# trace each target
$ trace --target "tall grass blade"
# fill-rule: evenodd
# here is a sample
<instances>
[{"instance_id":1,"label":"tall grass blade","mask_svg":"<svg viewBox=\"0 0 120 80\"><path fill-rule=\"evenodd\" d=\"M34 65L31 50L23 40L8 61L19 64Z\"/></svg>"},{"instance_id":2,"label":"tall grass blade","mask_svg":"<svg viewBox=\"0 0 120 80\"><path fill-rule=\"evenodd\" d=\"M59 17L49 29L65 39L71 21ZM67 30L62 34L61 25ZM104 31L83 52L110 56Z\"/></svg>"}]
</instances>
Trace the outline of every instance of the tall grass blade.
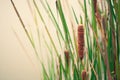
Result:
<instances>
[{"instance_id":1,"label":"tall grass blade","mask_svg":"<svg viewBox=\"0 0 120 80\"><path fill-rule=\"evenodd\" d=\"M47 33L49 37L55 51L58 57L59 55L54 42L50 34L45 22L41 14L35 1L33 0L33 2L38 13L40 18L42 21L45 27Z\"/></svg>"},{"instance_id":2,"label":"tall grass blade","mask_svg":"<svg viewBox=\"0 0 120 80\"><path fill-rule=\"evenodd\" d=\"M26 28L24 24L18 11L17 10L17 9L13 1L11 0L11 2L17 15L22 26L30 42L35 52L38 59L39 59L37 51L35 47L34 40L33 42L29 34L29 33Z\"/></svg>"}]
</instances>

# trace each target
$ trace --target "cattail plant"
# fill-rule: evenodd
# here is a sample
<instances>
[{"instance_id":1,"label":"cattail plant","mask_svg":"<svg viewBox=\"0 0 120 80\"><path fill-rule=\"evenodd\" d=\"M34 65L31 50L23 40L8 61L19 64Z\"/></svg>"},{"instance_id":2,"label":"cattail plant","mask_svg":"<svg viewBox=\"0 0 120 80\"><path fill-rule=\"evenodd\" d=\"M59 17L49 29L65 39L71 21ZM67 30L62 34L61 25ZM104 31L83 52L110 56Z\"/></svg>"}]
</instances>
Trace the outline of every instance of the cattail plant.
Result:
<instances>
[{"instance_id":1,"label":"cattail plant","mask_svg":"<svg viewBox=\"0 0 120 80\"><path fill-rule=\"evenodd\" d=\"M57 57L58 58L54 58L60 60L56 64L60 64L55 67L55 60L51 56L52 60L52 64L48 62L50 67L48 71L45 68L42 63L44 80L57 80L55 79L64 80L99 80L113 80L111 79L117 80L115 79L120 80L120 51L120 32L119 34L120 28L120 22L119 24L120 18L120 9L119 11L120 4L120 0L101 0L99 3L99 0L83 0L84 4L81 4L82 0L78 0L79 4L82 8L77 10L83 11L84 15L80 14L79 14L81 17L81 21L83 20L82 18L85 17L84 22L83 22L85 26L81 25L78 25L77 30L77 34L76 36L73 31L73 36L72 36L70 27L68 26L75 26L72 24L76 23L79 24L78 18L73 6L71 5L64 6L66 3L63 5L62 0L56 0L56 3L54 3L54 6L56 6L57 12L57 19L53 9L48 2L50 0L39 0L46 13L48 16L49 20L51 20L52 24L52 28L54 28L58 32L57 37L54 33L52 36L49 29L49 25L47 23L47 18L46 18L41 14L43 14L39 8L39 3L37 3L37 0L33 0L33 6L37 13L39 13L35 15L40 17L36 18L41 20L43 24L43 26L41 25L45 30L47 33L48 37L47 39L47 40L44 39L46 46L45 50L48 49L52 56L55 55L56 53ZM11 0L14 9L27 35L27 36L31 43L39 60L38 52L36 51L39 51L36 45L37 43L31 38L34 38L29 32L23 22L13 1ZM69 19L65 12L66 9L63 9L66 7L71 8L73 12L73 15L70 12L70 16L74 16L74 19L72 20ZM58 39L58 42L61 48L60 52L58 45L56 45L56 41L52 38L56 36ZM85 40L86 42L86 47L87 51L86 52L86 56L84 56L84 50ZM61 52L62 52L62 56L63 54L65 58L65 65L64 67L64 62L61 56ZM77 63L76 62L76 54L73 53L77 53L77 59L82 60ZM48 41L47 41L49 37L49 39L51 43L49 46ZM105 7L105 9L101 9L100 3L103 7ZM64 44L66 49L68 50L62 50L64 46ZM71 25L69 24L67 20L71 21ZM91 15L91 17L88 16L89 12ZM102 38L102 41L98 39L100 38L98 37ZM85 57L84 61L83 62L83 57ZM74 28L71 29L74 31ZM116 57L114 59L113 55L114 56ZM58 71L56 73L55 69L56 70ZM42 29L38 29L38 31L40 30ZM77 35L77 39L76 41L76 37ZM104 16L101 15L105 14L104 15ZM114 75L111 74L114 73ZM71 62L71 67L70 65ZM86 71L85 69L86 66Z\"/></svg>"},{"instance_id":2,"label":"cattail plant","mask_svg":"<svg viewBox=\"0 0 120 80\"><path fill-rule=\"evenodd\" d=\"M97 0L93 0L93 4L95 13L97 12Z\"/></svg>"},{"instance_id":3,"label":"cattail plant","mask_svg":"<svg viewBox=\"0 0 120 80\"><path fill-rule=\"evenodd\" d=\"M78 28L78 57L82 60L84 56L84 30L83 25L79 25Z\"/></svg>"},{"instance_id":4,"label":"cattail plant","mask_svg":"<svg viewBox=\"0 0 120 80\"><path fill-rule=\"evenodd\" d=\"M66 65L69 65L70 57L69 56L69 52L70 51L66 50L64 52Z\"/></svg>"},{"instance_id":5,"label":"cattail plant","mask_svg":"<svg viewBox=\"0 0 120 80\"><path fill-rule=\"evenodd\" d=\"M86 70L83 70L81 74L82 80L86 80L87 78L87 74Z\"/></svg>"}]
</instances>

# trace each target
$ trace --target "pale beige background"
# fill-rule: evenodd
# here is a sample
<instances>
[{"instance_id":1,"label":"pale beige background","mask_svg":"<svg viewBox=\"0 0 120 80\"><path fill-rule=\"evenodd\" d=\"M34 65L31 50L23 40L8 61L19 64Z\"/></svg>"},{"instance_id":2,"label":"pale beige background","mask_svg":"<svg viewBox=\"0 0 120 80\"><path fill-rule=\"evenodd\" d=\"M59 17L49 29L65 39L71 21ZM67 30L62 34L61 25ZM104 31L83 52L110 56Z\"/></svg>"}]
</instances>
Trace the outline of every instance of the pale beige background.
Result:
<instances>
[{"instance_id":1,"label":"pale beige background","mask_svg":"<svg viewBox=\"0 0 120 80\"><path fill-rule=\"evenodd\" d=\"M31 62L21 47L13 32L12 28L13 26L14 30L18 32L21 39L24 45L29 52L30 53L34 52L33 51L29 44L29 43L21 26L16 15L10 2L10 0L0 0L0 80L38 80L40 79L39 76L38 70L35 70L39 68L32 66ZM26 8L26 0L14 0L18 8L20 9L21 13L26 15L22 15L24 19L30 22L29 17L30 15ZM34 56L33 58L33 62L36 64L34 60Z\"/></svg>"},{"instance_id":2,"label":"pale beige background","mask_svg":"<svg viewBox=\"0 0 120 80\"><path fill-rule=\"evenodd\" d=\"M19 21L17 16L16 15L12 5L11 6L10 0L0 0L0 80L40 80L40 72L41 70L38 64L39 64L34 53L33 49L30 44L21 25ZM31 14L28 7L27 0L13 0L17 7L21 15L23 20L24 20L26 26L31 26L35 27L35 23L34 22ZM78 0L71 0L71 3L76 11L77 14L83 14L81 13L80 12L80 8L76 2ZM18 33L17 34L19 37L22 43L23 45L24 43L25 50L22 48L20 43L16 37L14 31ZM55 1L56 0L48 0L51 5L52 6ZM42 54L43 52L45 57L46 53L45 55L46 51L44 48L41 48L42 52ZM51 34L54 34L55 30L50 28ZM50 26L49 19L46 18L47 21ZM55 6L53 6L53 10L55 11ZM66 15L68 14L66 10ZM43 9L40 6L41 10ZM34 27L32 30L34 31ZM76 24L73 25L77 26ZM44 28L43 31L41 32L44 32ZM54 36L53 39L54 37L56 41L56 39ZM45 14L44 16L46 17ZM66 2L62 2L64 3ZM79 15L78 16L79 18Z\"/></svg>"}]
</instances>

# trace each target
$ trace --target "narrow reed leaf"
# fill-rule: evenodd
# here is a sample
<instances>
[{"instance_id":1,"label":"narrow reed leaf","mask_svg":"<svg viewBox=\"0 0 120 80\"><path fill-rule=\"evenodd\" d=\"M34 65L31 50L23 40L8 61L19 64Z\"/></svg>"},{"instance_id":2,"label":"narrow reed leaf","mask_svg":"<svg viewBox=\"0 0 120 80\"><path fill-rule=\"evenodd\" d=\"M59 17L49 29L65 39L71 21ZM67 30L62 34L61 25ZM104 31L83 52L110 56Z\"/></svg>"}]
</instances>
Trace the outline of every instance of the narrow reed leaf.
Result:
<instances>
[{"instance_id":1,"label":"narrow reed leaf","mask_svg":"<svg viewBox=\"0 0 120 80\"><path fill-rule=\"evenodd\" d=\"M76 14L72 6L72 9L74 16L75 19L77 24L79 24Z\"/></svg>"},{"instance_id":2,"label":"narrow reed leaf","mask_svg":"<svg viewBox=\"0 0 120 80\"><path fill-rule=\"evenodd\" d=\"M73 70L73 79L76 80L82 80L80 77L79 72L78 74L78 70L76 66L77 65L74 65Z\"/></svg>"},{"instance_id":3,"label":"narrow reed leaf","mask_svg":"<svg viewBox=\"0 0 120 80\"><path fill-rule=\"evenodd\" d=\"M93 29L95 32L96 34L97 30L96 23L95 14L95 10L93 1L95 0L91 0L91 4L92 12L92 18L91 22L92 20L92 25ZM95 5L96 5L96 4L95 3Z\"/></svg>"},{"instance_id":4,"label":"narrow reed leaf","mask_svg":"<svg viewBox=\"0 0 120 80\"><path fill-rule=\"evenodd\" d=\"M95 68L97 64L97 60L95 58L93 65L91 65L92 70L91 73L91 80L98 80L98 76L96 72L96 69Z\"/></svg>"},{"instance_id":5,"label":"narrow reed leaf","mask_svg":"<svg viewBox=\"0 0 120 80\"><path fill-rule=\"evenodd\" d=\"M98 54L97 60L98 62L97 68L98 74L98 78L101 80L102 80L102 68L101 64L102 66L101 61L101 57L99 52Z\"/></svg>"},{"instance_id":6,"label":"narrow reed leaf","mask_svg":"<svg viewBox=\"0 0 120 80\"><path fill-rule=\"evenodd\" d=\"M60 71L59 80L61 80L65 78L66 76L65 67L64 69L63 63L61 57L62 56L57 57L59 58L59 69ZM63 77L64 75L64 78Z\"/></svg>"}]
</instances>

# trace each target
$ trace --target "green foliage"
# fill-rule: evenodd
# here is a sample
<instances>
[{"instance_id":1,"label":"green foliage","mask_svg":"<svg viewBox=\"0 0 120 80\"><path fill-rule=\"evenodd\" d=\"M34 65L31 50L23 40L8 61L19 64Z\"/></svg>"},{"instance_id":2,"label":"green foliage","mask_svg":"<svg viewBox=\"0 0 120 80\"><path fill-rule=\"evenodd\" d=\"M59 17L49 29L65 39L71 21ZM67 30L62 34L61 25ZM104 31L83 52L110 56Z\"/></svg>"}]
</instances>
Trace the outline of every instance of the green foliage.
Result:
<instances>
[{"instance_id":1,"label":"green foliage","mask_svg":"<svg viewBox=\"0 0 120 80\"><path fill-rule=\"evenodd\" d=\"M69 4L68 3L68 7L71 6L70 9L73 12L68 12L72 14L69 15L73 17L73 20L69 20L71 21L69 24L66 18L66 14L64 11L64 5L62 5L62 0L56 0L55 4L53 5L56 7L58 14L59 12L57 19L55 13L52 9L48 1L46 0L40 0L40 4L41 4L52 23L54 28L57 32L58 43L62 50L60 53L59 50L53 38L56 35L52 35L51 36L49 28L48 30L49 25L46 24L46 19L42 15L41 11L38 6L38 3L34 0L33 1L33 6L38 14L39 18L43 24L46 32L49 38L49 39L52 46L51 48L46 39L43 37L46 48L45 48L50 54L50 61L48 58L48 69L45 68L44 64L40 60L41 64L43 73L43 80L85 80L82 78L86 78L88 80L120 80L120 32L119 34L120 28L120 22L119 24L120 18L120 8L119 10L120 4L120 0L84 0L82 5L81 0L77 0L79 5L82 8L78 9L80 8L77 9L81 11L85 14L84 15L79 14L79 15L77 15L75 10L73 6ZM84 57L83 59L79 59L78 54L78 44L76 32L77 30L73 24L74 22L77 26L80 23L84 24L84 34L85 40L84 53ZM30 34L23 22L12 0L11 0L12 4L19 19L28 38L31 43L32 47L33 47L36 54L35 54L37 57L40 61L34 39L33 38L32 33L30 36ZM69 50L69 55L70 56L66 57L64 52L65 50ZM60 17L62 28L59 24L58 20L59 18L58 17ZM65 62L68 57L69 57L69 64L65 64L67 63ZM39 29L37 29L38 35L38 39L40 36ZM81 22L80 21L79 23L78 17L80 15L80 17ZM86 73L81 72L85 69ZM73 27L69 27L70 24ZM65 58L65 59L63 57L62 59L62 54ZM72 32L69 31L72 29ZM70 32L71 33L73 34L71 36ZM62 42L63 43L65 44L63 46ZM104 9L102 8L105 7ZM63 33L62 31L63 28ZM53 56L56 55L58 56Z\"/></svg>"}]
</instances>

